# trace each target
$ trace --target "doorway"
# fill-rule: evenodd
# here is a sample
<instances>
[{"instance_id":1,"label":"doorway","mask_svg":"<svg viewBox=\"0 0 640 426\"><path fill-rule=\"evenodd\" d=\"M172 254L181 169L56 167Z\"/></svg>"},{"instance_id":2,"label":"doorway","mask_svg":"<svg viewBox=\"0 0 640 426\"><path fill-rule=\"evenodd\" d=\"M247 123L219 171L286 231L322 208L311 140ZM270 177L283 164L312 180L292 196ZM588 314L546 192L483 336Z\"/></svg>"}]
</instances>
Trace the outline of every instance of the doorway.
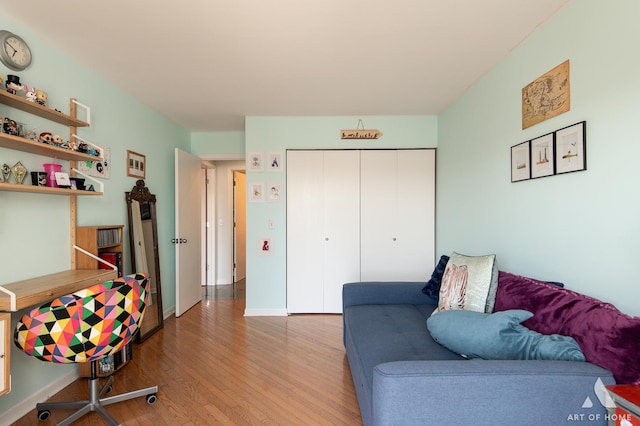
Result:
<instances>
[{"instance_id":1,"label":"doorway","mask_svg":"<svg viewBox=\"0 0 640 426\"><path fill-rule=\"evenodd\" d=\"M246 278L246 175L244 171L233 171L233 260L234 264L233 273L233 280L234 284Z\"/></svg>"},{"instance_id":2,"label":"doorway","mask_svg":"<svg viewBox=\"0 0 640 426\"><path fill-rule=\"evenodd\" d=\"M245 163L244 159L213 159L209 159L211 167L209 177L209 198L207 202L209 210L210 235L212 236L211 250L209 254L210 271L208 291L202 292L205 299L232 298L244 299L245 292L244 282L246 275L246 197L245 193L246 183Z\"/></svg>"}]
</instances>

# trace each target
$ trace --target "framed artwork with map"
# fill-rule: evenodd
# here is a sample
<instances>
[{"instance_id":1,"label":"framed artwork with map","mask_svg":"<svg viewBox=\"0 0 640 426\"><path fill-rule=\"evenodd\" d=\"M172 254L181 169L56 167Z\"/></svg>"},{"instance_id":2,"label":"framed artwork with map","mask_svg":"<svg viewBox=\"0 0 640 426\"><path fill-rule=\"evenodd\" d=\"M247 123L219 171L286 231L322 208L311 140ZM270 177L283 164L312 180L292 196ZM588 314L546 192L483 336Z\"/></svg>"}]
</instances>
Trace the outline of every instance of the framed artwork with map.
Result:
<instances>
[{"instance_id":1,"label":"framed artwork with map","mask_svg":"<svg viewBox=\"0 0 640 426\"><path fill-rule=\"evenodd\" d=\"M522 129L525 129L541 122L570 110L570 66L569 59L533 81L522 89Z\"/></svg>"}]
</instances>

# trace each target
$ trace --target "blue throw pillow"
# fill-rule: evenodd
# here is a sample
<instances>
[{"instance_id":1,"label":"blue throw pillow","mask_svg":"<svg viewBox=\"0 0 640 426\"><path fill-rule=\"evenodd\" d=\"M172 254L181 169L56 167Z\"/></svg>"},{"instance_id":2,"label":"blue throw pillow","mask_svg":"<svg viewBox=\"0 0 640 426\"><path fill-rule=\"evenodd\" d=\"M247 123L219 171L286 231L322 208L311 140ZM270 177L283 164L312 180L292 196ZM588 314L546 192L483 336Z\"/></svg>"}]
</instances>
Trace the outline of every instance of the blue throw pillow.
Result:
<instances>
[{"instance_id":1,"label":"blue throw pillow","mask_svg":"<svg viewBox=\"0 0 640 426\"><path fill-rule=\"evenodd\" d=\"M449 260L449 256L442 255L439 261L434 270L430 279L422 290L423 293L432 298L436 301L438 301L442 278L447 264Z\"/></svg>"},{"instance_id":2,"label":"blue throw pillow","mask_svg":"<svg viewBox=\"0 0 640 426\"><path fill-rule=\"evenodd\" d=\"M497 312L490 314L472 311L456 310L449 310L436 313L427 319L427 325L432 337L439 343L454 352L458 353L467 358L531 360L556 360L585 361L585 357L576 341L572 337L557 335L544 335L526 328L520 324L534 315L530 312L523 310L512 310Z\"/></svg>"}]
</instances>

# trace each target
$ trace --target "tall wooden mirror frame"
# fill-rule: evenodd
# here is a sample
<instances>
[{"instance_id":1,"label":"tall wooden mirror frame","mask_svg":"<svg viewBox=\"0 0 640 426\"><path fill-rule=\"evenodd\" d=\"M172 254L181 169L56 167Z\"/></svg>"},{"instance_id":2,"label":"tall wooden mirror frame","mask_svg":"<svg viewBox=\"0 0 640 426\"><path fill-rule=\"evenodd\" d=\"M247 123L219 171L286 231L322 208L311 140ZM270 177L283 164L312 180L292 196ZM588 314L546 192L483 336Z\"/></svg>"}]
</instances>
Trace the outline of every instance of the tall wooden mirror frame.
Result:
<instances>
[{"instance_id":1,"label":"tall wooden mirror frame","mask_svg":"<svg viewBox=\"0 0 640 426\"><path fill-rule=\"evenodd\" d=\"M125 193L128 211L129 234L131 263L133 272L148 272L150 277L150 297L151 303L147 307L143 321L136 339L137 344L142 342L163 327L163 315L159 257L157 225L156 206L156 198L145 185L144 180L138 180L131 191ZM140 220L135 220L134 214L137 210L132 201L137 201L140 206ZM146 259L136 259L136 254L141 252L140 248L135 245L142 245L142 252L146 253ZM138 270L141 265L147 265L146 270ZM139 234L142 229L144 235ZM151 244L152 250L148 250Z\"/></svg>"}]
</instances>

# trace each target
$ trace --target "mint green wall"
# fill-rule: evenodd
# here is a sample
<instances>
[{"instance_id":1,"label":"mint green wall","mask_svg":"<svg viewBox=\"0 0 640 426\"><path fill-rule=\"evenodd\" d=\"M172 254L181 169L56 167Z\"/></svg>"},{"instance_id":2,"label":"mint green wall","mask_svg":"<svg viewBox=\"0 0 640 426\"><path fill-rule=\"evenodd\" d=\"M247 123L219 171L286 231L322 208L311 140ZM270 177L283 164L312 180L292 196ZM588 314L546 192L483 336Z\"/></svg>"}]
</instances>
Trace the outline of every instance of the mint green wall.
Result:
<instances>
[{"instance_id":1,"label":"mint green wall","mask_svg":"<svg viewBox=\"0 0 640 426\"><path fill-rule=\"evenodd\" d=\"M136 179L126 176L126 149L146 155L147 167L146 184L157 195L158 219L164 308L170 311L175 304L175 265L174 248L169 242L174 233L174 146L189 151L189 133L138 102L78 63L36 35L0 15L0 28L12 31L22 36L31 46L34 58L31 66L23 72L14 73L0 65L0 75L17 74L25 84L48 91L49 105L65 112L69 112L69 98L74 97L84 104L91 106L92 127L79 129L79 136L111 149L111 179L104 180L106 193L100 197L78 197L78 225L106 225L127 223L124 193L134 187ZM69 269L70 252L69 197L63 196L17 193L0 191L0 274L0 284ZM0 398L0 418L10 414L15 406L42 388L43 384L53 382L71 372L74 366L54 365L35 360L12 347L11 358L12 392ZM49 130L68 138L68 129L0 105L0 115L18 119L41 132ZM41 165L53 159L0 148L0 164L6 163L12 165L20 161L30 170L41 170ZM128 238L125 242L125 272L130 272ZM62 162L64 171L68 171L68 162ZM24 182L30 185L30 176ZM13 323L19 315L13 314Z\"/></svg>"},{"instance_id":2,"label":"mint green wall","mask_svg":"<svg viewBox=\"0 0 640 426\"><path fill-rule=\"evenodd\" d=\"M437 118L433 116L386 116L384 117L247 117L245 126L246 140L246 152L263 152L265 160L270 152L281 152L284 160L287 149L341 149L410 148L437 147ZM285 197L286 163L282 172L252 172L247 169L247 185L248 191L252 183L281 183L285 193L281 202L247 203L247 279L246 304L247 314L281 314L286 311L286 210ZM383 132L382 138L377 140L340 140L340 129L355 129L360 118L368 130L374 128ZM273 256L259 256L257 248L260 237L268 237L272 238ZM276 229L269 230L268 226L269 220L273 220Z\"/></svg>"},{"instance_id":3,"label":"mint green wall","mask_svg":"<svg viewBox=\"0 0 640 426\"><path fill-rule=\"evenodd\" d=\"M203 157L201 158L214 157L218 158L221 156L244 155L245 145L245 136L244 132L211 132L207 133L201 132L196 132L191 134L191 153Z\"/></svg>"},{"instance_id":4,"label":"mint green wall","mask_svg":"<svg viewBox=\"0 0 640 426\"><path fill-rule=\"evenodd\" d=\"M500 268L517 274L564 282L567 287L613 303L626 313L640 316L640 287L638 283L637 267L640 254L640 200L638 162L640 155L640 77L640 56L636 54L640 40L640 28L637 24L640 3L635 0L582 0L571 3L439 117L437 184L437 254L447 254L454 250L470 254L496 253ZM510 146L583 120L587 122L587 171L515 183L510 183ZM521 88L567 59L571 60L571 111L524 130L521 129Z\"/></svg>"}]
</instances>

